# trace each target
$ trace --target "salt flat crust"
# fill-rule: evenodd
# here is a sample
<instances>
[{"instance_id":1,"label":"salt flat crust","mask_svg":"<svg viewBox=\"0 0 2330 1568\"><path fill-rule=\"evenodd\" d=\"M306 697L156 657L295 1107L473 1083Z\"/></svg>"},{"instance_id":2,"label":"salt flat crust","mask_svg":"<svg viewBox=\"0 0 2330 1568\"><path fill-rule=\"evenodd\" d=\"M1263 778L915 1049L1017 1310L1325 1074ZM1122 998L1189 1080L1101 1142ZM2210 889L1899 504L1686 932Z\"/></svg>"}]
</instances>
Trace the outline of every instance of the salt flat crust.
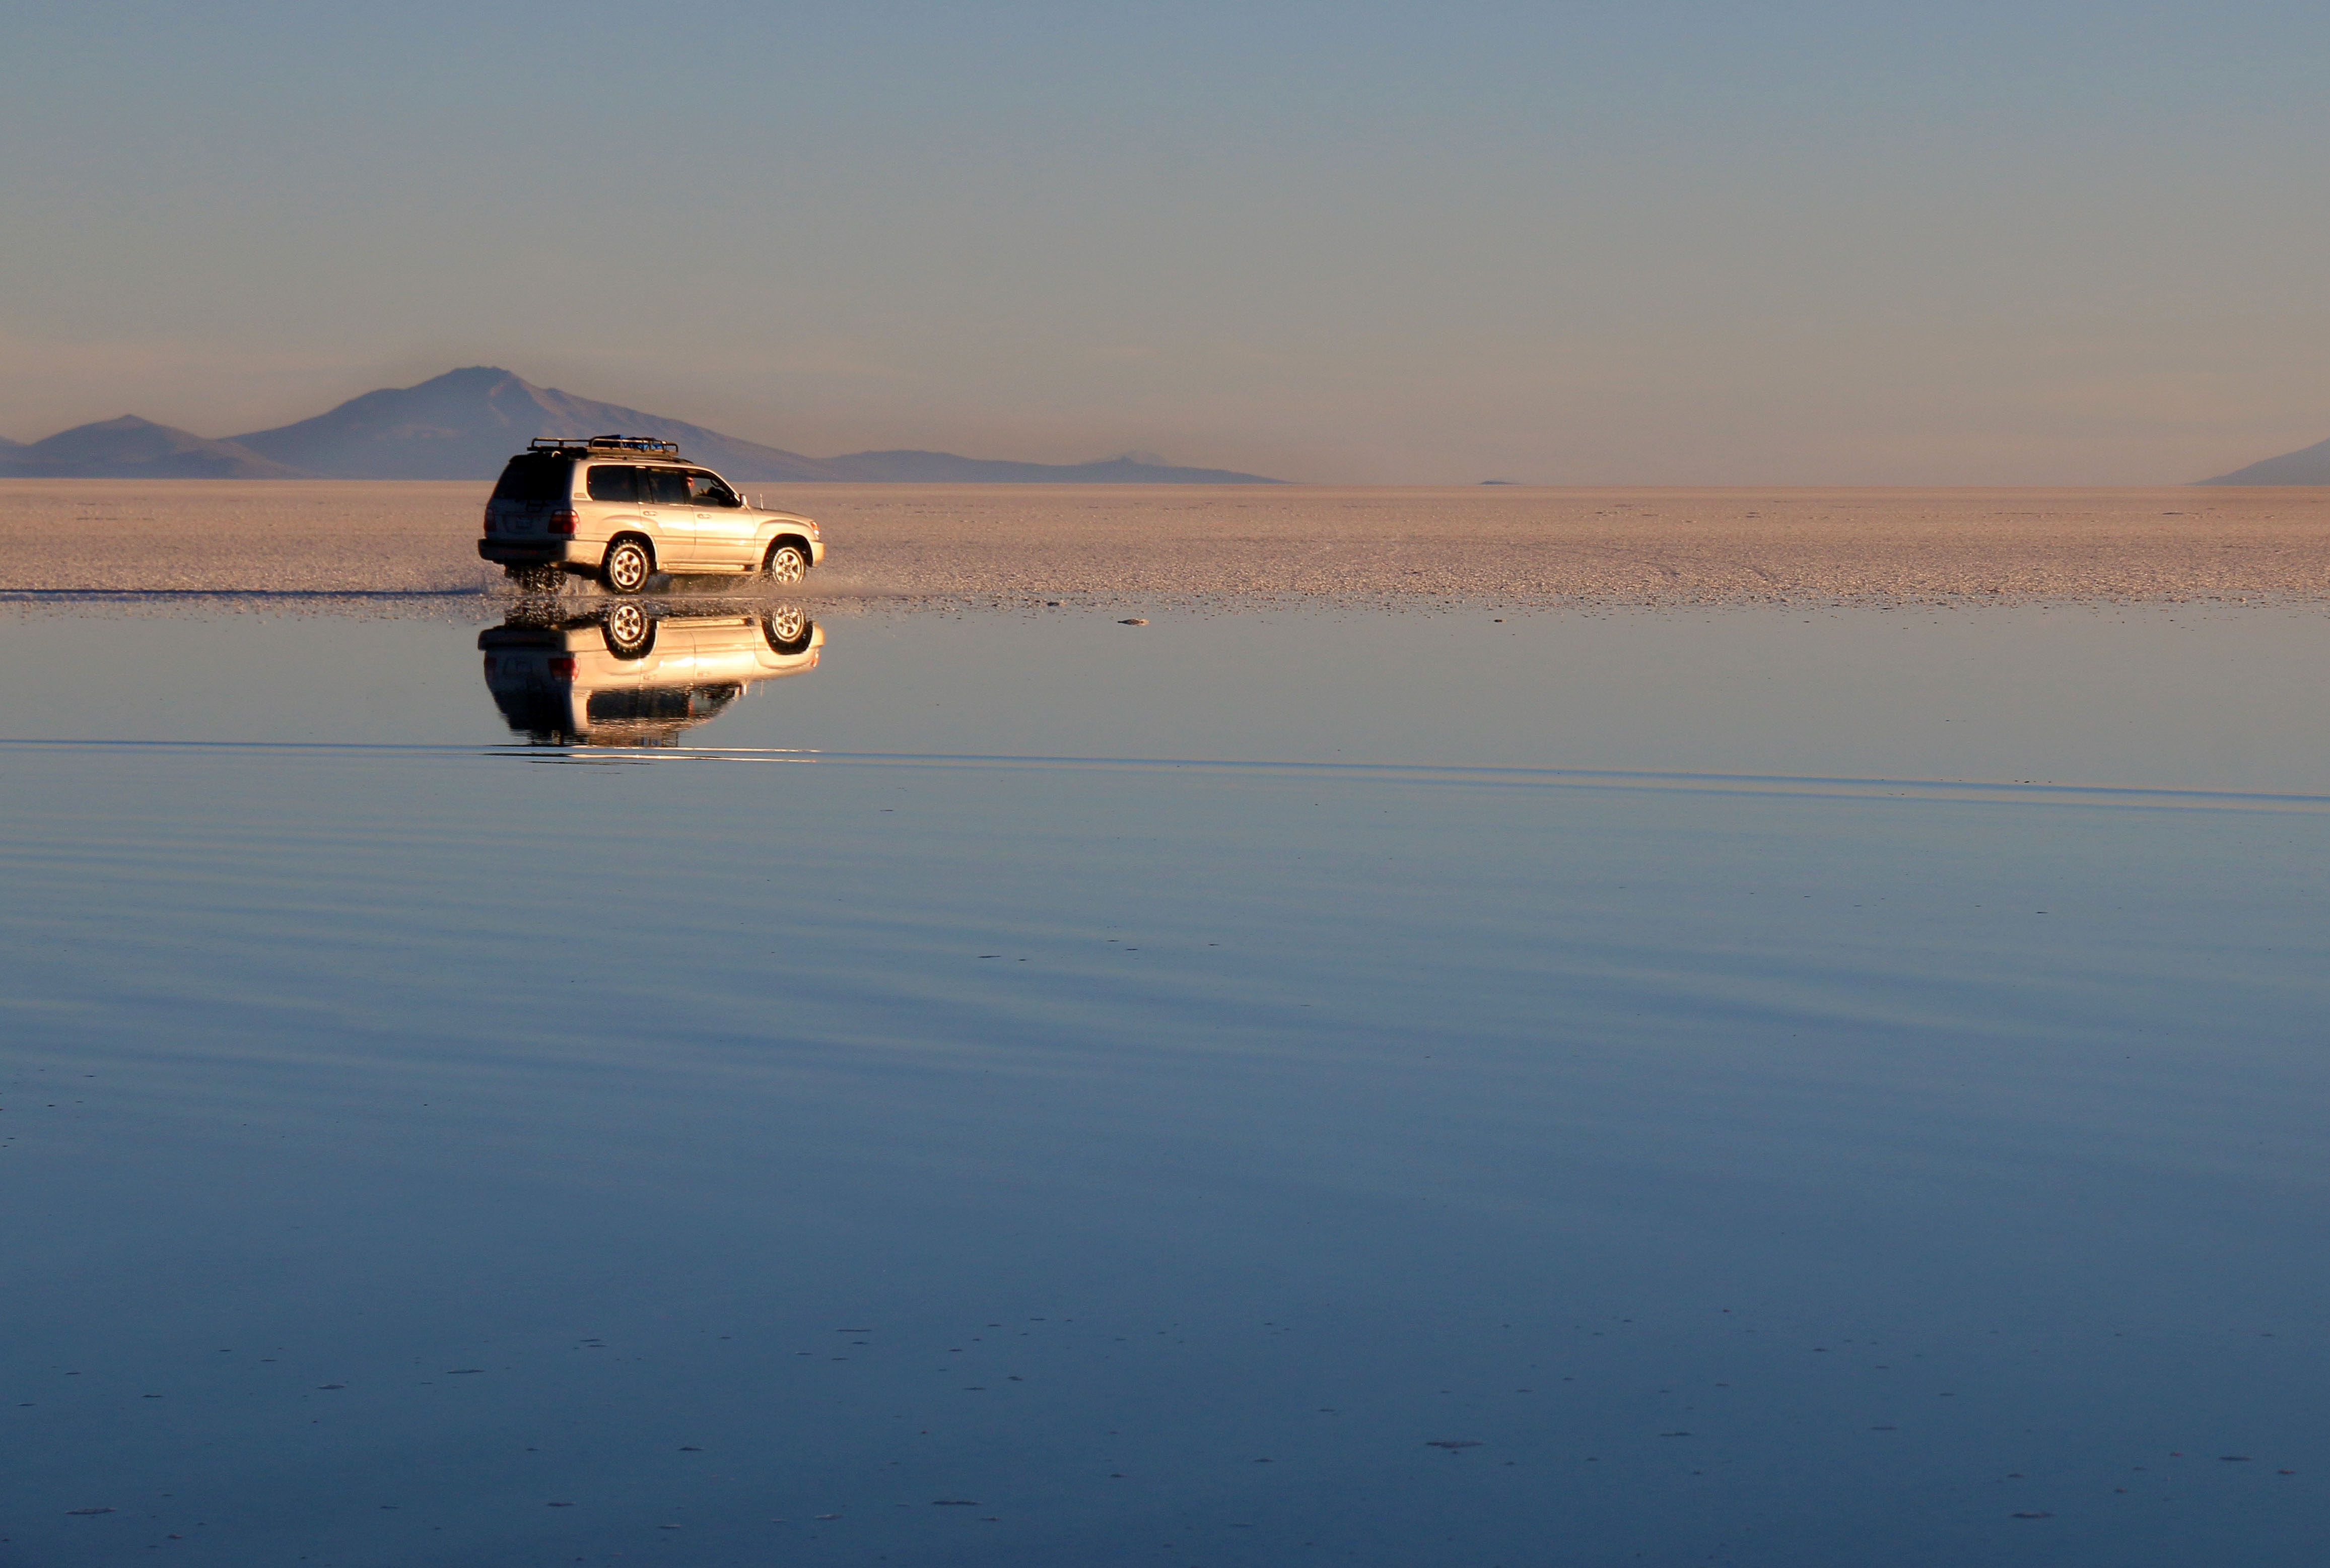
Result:
<instances>
[{"instance_id":1,"label":"salt flat crust","mask_svg":"<svg viewBox=\"0 0 2330 1568\"><path fill-rule=\"evenodd\" d=\"M746 485L759 500L819 518L833 552L803 596L960 603L1056 599L1075 603L1460 602L1501 605L1995 602L2306 602L2330 599L2330 489L1664 489ZM487 484L401 481L0 480L0 590L443 590L500 581L473 553Z\"/></svg>"}]
</instances>

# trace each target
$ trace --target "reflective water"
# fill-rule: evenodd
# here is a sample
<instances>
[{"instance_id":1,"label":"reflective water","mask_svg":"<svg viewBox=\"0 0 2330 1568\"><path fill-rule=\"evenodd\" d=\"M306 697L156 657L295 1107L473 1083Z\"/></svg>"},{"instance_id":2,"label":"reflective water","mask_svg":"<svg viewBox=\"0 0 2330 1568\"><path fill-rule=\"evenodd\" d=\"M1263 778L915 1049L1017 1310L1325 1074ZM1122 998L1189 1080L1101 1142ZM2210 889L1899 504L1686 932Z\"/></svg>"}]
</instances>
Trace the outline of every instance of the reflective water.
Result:
<instances>
[{"instance_id":1,"label":"reflective water","mask_svg":"<svg viewBox=\"0 0 2330 1568\"><path fill-rule=\"evenodd\" d=\"M830 647L814 677L755 687L690 740L707 746L892 752L1425 763L1790 775L2007 780L2309 793L2330 777L2330 628L2318 610L2145 608L1857 612L1762 609L1596 614L1147 613L1148 626L1119 626L1120 613L1072 610L891 617L810 608ZM512 739L506 719L481 690L479 634L504 615L482 603L464 621L285 613L261 609L162 614L0 613L0 736L467 744Z\"/></svg>"},{"instance_id":2,"label":"reflective water","mask_svg":"<svg viewBox=\"0 0 2330 1568\"><path fill-rule=\"evenodd\" d=\"M2323 623L2281 613L1523 618L819 616L816 667L764 678L744 624L673 614L655 626L669 678L592 686L596 625L176 614L0 622L1 907L0 1212L0 1562L687 1563L2309 1562L2322 1521L2325 1155ZM525 744L556 657L588 690L634 690L609 746Z\"/></svg>"}]
</instances>

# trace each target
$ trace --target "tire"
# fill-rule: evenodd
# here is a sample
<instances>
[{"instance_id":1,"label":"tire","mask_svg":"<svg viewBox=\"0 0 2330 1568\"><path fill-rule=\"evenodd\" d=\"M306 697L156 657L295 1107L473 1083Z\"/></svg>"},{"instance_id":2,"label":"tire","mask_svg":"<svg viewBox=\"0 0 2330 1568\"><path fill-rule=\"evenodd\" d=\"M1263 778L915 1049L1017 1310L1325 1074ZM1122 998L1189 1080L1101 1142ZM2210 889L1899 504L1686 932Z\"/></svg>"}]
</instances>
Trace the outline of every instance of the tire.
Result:
<instances>
[{"instance_id":1,"label":"tire","mask_svg":"<svg viewBox=\"0 0 2330 1568\"><path fill-rule=\"evenodd\" d=\"M763 563L762 576L775 585L793 585L801 582L809 567L807 553L793 542L781 540L772 546Z\"/></svg>"},{"instance_id":2,"label":"tire","mask_svg":"<svg viewBox=\"0 0 2330 1568\"><path fill-rule=\"evenodd\" d=\"M653 557L645 543L636 538L623 537L609 546L600 575L609 592L626 595L639 594L654 570Z\"/></svg>"},{"instance_id":3,"label":"tire","mask_svg":"<svg viewBox=\"0 0 2330 1568\"><path fill-rule=\"evenodd\" d=\"M642 658L653 650L656 639L656 623L644 608L634 603L627 603L617 606L606 613L601 622L601 634L609 652L618 658L628 660Z\"/></svg>"},{"instance_id":4,"label":"tire","mask_svg":"<svg viewBox=\"0 0 2330 1568\"><path fill-rule=\"evenodd\" d=\"M772 651L781 655L796 654L807 649L815 625L804 612L795 606L780 606L764 615L762 622L764 637Z\"/></svg>"}]
</instances>

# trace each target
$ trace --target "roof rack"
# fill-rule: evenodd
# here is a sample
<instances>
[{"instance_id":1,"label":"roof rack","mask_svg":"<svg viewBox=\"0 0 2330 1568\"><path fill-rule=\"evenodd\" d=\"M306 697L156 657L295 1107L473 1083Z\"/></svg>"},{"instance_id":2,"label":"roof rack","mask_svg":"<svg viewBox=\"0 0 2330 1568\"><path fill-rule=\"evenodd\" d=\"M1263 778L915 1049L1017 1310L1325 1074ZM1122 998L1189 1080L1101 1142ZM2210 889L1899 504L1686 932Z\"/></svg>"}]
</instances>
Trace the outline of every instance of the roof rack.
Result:
<instances>
[{"instance_id":1,"label":"roof rack","mask_svg":"<svg viewBox=\"0 0 2330 1568\"><path fill-rule=\"evenodd\" d=\"M612 434L581 440L543 437L529 442L528 451L583 457L592 452L625 451L677 459L679 451L678 442L651 438Z\"/></svg>"}]
</instances>

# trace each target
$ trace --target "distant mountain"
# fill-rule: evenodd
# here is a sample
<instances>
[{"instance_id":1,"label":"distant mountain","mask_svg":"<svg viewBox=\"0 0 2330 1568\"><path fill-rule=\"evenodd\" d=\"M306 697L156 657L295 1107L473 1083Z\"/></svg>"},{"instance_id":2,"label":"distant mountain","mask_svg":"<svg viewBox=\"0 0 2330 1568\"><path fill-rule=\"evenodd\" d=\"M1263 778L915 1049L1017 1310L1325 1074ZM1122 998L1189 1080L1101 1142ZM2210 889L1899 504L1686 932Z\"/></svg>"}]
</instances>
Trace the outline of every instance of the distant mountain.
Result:
<instances>
[{"instance_id":1,"label":"distant mountain","mask_svg":"<svg viewBox=\"0 0 2330 1568\"><path fill-rule=\"evenodd\" d=\"M725 434L691 423L535 385L504 369L480 366L455 370L410 387L372 391L305 421L224 441L212 441L129 416L63 432L24 447L0 439L0 476L294 478L491 480L511 454L536 437L582 438L613 433L675 441L685 455L739 481L785 481L1226 484L1281 482L1235 471L1172 466L1142 452L1081 464L1040 464L973 459L922 451L866 451L824 461Z\"/></svg>"},{"instance_id":2,"label":"distant mountain","mask_svg":"<svg viewBox=\"0 0 2330 1568\"><path fill-rule=\"evenodd\" d=\"M1138 453L1082 464L1047 464L966 458L942 452L916 451L884 451L862 452L825 460L821 465L845 479L864 481L920 482L1219 484L1274 484L1282 481L1230 470L1164 465Z\"/></svg>"},{"instance_id":3,"label":"distant mountain","mask_svg":"<svg viewBox=\"0 0 2330 1568\"><path fill-rule=\"evenodd\" d=\"M2197 482L2207 485L2262 486L2330 485L2330 439L2278 457L2267 459L2224 475Z\"/></svg>"},{"instance_id":4,"label":"distant mountain","mask_svg":"<svg viewBox=\"0 0 2330 1568\"><path fill-rule=\"evenodd\" d=\"M0 451L0 476L49 478L77 477L177 479L198 478L261 479L295 477L296 470L235 442L208 440L180 430L128 415L79 426L28 444L7 443Z\"/></svg>"},{"instance_id":5,"label":"distant mountain","mask_svg":"<svg viewBox=\"0 0 2330 1568\"><path fill-rule=\"evenodd\" d=\"M307 421L235 438L242 445L291 468L327 477L360 479L492 479L509 456L535 437L580 438L615 432L677 441L685 454L741 481L839 478L811 458L728 436L693 424L540 387L497 367L473 367L452 371L411 387L370 392Z\"/></svg>"}]
</instances>

